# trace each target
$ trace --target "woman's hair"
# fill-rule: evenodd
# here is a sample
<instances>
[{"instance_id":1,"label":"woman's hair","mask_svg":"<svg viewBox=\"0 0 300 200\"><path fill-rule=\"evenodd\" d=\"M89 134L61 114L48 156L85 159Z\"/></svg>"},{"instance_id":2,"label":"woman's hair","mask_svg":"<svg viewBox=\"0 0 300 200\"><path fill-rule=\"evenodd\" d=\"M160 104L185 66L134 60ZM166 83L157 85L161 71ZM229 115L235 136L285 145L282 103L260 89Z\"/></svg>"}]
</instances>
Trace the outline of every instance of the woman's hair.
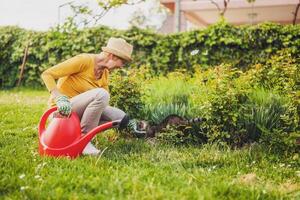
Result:
<instances>
[{"instance_id":1,"label":"woman's hair","mask_svg":"<svg viewBox=\"0 0 300 200\"><path fill-rule=\"evenodd\" d=\"M101 60L104 60L108 57L109 53L105 52L101 52L99 57L100 57Z\"/></svg>"}]
</instances>

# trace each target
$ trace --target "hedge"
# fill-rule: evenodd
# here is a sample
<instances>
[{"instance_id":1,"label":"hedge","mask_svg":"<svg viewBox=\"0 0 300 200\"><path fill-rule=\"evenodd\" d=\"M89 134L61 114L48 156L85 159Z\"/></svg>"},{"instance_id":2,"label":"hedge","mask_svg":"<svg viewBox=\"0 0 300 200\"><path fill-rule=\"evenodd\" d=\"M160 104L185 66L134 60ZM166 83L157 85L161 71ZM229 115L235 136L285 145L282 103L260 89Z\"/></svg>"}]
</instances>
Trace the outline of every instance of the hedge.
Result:
<instances>
[{"instance_id":1,"label":"hedge","mask_svg":"<svg viewBox=\"0 0 300 200\"><path fill-rule=\"evenodd\" d=\"M98 53L111 36L122 37L134 45L134 62L129 66L135 68L142 66L146 66L150 68L154 74L165 73L179 69L187 69L188 72L192 72L196 67L208 67L226 63L241 69L246 69L253 64L266 62L273 54L279 50L287 48L291 49L294 58L300 55L300 25L282 25L270 23L265 23L254 26L236 26L230 25L224 22L220 22L203 30L198 30L168 35L160 35L150 31L135 28L125 31L120 31L104 27L98 27L79 30L75 29L69 30L63 30L52 29L46 32L40 32L27 30L16 27L0 27L0 88L10 88L16 86L23 57L26 44L29 43L29 50L23 78L22 85L29 86L41 86L42 84L40 77L41 72L47 68L52 66L61 61L80 53ZM193 50L197 55L192 54Z\"/></svg>"}]
</instances>

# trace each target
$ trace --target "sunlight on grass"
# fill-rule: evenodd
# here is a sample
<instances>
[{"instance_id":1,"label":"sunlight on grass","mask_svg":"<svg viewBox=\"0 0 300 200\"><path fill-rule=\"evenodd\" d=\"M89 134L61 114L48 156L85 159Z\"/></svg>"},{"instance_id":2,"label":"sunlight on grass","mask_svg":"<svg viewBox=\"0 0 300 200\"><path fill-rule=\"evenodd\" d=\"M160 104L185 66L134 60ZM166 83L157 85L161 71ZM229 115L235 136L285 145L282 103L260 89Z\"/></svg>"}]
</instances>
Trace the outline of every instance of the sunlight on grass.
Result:
<instances>
[{"instance_id":1,"label":"sunlight on grass","mask_svg":"<svg viewBox=\"0 0 300 200\"><path fill-rule=\"evenodd\" d=\"M21 91L16 90L15 92L7 91L0 91L0 104L21 104L25 105L42 104L46 104L49 97L49 94L46 90L42 91L34 91L27 89L25 90L19 90Z\"/></svg>"}]
</instances>

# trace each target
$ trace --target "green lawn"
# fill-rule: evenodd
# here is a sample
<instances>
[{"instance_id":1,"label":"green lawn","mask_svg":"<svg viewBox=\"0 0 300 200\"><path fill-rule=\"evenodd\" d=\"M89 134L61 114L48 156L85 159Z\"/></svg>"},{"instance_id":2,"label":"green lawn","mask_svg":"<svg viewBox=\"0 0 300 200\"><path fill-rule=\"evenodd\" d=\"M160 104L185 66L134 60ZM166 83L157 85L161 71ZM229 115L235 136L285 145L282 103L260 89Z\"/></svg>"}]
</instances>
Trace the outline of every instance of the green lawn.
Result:
<instances>
[{"instance_id":1,"label":"green lawn","mask_svg":"<svg viewBox=\"0 0 300 200\"><path fill-rule=\"evenodd\" d=\"M295 154L291 158L282 156L270 154L260 146L256 145L238 150L221 149L214 145L207 145L200 147L179 147L149 142L144 140L128 139L119 138L112 143L107 135L114 135L112 131L97 136L97 146L105 151L98 157L81 157L75 160L40 157L37 150L38 146L37 127L39 119L46 107L48 93L44 91L21 90L19 91L0 91L0 199L134 199L248 199L300 199L300 168L299 155Z\"/></svg>"}]
</instances>

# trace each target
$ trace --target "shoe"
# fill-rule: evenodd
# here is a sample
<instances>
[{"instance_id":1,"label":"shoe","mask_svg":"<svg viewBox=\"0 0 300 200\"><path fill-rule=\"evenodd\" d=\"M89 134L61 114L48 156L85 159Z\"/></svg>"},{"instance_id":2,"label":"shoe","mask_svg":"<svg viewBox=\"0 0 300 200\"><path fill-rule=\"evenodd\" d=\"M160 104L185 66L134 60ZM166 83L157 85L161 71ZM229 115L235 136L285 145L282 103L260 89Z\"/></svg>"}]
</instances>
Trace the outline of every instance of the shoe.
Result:
<instances>
[{"instance_id":1,"label":"shoe","mask_svg":"<svg viewBox=\"0 0 300 200\"><path fill-rule=\"evenodd\" d=\"M95 156L99 154L100 154L101 151L96 148L91 142L89 142L84 149L82 153L84 155L91 155Z\"/></svg>"}]
</instances>

